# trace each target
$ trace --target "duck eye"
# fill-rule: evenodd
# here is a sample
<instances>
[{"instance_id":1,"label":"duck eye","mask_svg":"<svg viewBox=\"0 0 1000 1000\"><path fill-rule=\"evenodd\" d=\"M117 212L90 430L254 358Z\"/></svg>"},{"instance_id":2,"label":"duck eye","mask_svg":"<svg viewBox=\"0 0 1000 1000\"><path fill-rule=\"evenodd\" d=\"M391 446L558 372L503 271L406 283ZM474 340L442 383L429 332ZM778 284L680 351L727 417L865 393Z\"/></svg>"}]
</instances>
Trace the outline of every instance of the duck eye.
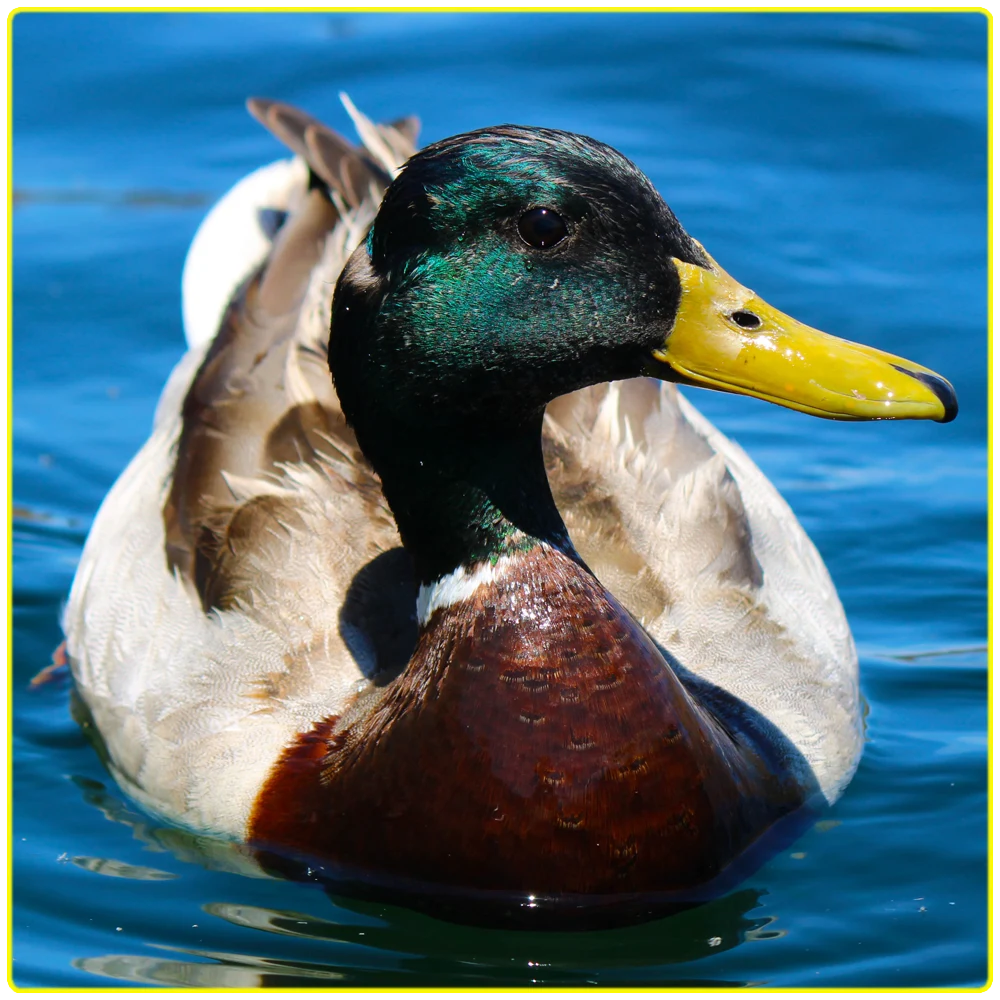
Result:
<instances>
[{"instance_id":1,"label":"duck eye","mask_svg":"<svg viewBox=\"0 0 1000 1000\"><path fill-rule=\"evenodd\" d=\"M523 240L530 246L541 249L547 249L559 243L568 235L568 230L564 221L553 209L541 207L531 209L523 214L518 221L518 231Z\"/></svg>"},{"instance_id":2,"label":"duck eye","mask_svg":"<svg viewBox=\"0 0 1000 1000\"><path fill-rule=\"evenodd\" d=\"M762 320L754 313L744 310L738 310L733 313L730 318L741 327L748 329L755 329L762 325Z\"/></svg>"}]
</instances>

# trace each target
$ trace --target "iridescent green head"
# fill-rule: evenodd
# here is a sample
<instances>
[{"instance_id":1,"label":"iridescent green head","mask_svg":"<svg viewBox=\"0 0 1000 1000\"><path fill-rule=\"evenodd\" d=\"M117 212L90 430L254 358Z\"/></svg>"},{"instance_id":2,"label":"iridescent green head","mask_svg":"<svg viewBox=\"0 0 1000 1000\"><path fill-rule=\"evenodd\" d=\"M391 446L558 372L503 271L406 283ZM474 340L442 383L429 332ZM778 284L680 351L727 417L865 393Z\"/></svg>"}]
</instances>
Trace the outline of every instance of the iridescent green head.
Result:
<instances>
[{"instance_id":1,"label":"iridescent green head","mask_svg":"<svg viewBox=\"0 0 1000 1000\"><path fill-rule=\"evenodd\" d=\"M331 364L347 414L360 431L366 422L366 399L379 395L379 418L413 415L440 427L455 419L492 425L534 417L554 396L588 384L640 375L672 327L681 293L675 258L703 268L710 263L642 173L616 150L589 138L546 129L503 126L446 139L414 156L387 192L368 241L347 267L336 295Z\"/></svg>"}]
</instances>

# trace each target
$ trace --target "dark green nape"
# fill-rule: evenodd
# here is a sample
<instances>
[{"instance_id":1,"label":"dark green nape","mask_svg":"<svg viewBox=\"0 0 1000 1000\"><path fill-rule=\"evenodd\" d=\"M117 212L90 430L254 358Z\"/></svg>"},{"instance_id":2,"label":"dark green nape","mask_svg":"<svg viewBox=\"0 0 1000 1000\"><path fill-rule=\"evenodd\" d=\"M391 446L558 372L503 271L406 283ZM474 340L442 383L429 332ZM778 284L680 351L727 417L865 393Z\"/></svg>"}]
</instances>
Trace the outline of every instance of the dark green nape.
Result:
<instances>
[{"instance_id":1,"label":"dark green nape","mask_svg":"<svg viewBox=\"0 0 1000 1000\"><path fill-rule=\"evenodd\" d=\"M596 383L640 375L651 350L666 339L676 314L681 290L673 258L707 267L708 261L642 173L616 150L589 138L548 129L500 126L439 141L413 157L388 189L368 240L355 251L337 284L333 306L329 361L344 412L376 471L422 582L430 582L455 568L544 541L573 552L548 488L539 443L544 406L558 395Z\"/></svg>"}]
</instances>

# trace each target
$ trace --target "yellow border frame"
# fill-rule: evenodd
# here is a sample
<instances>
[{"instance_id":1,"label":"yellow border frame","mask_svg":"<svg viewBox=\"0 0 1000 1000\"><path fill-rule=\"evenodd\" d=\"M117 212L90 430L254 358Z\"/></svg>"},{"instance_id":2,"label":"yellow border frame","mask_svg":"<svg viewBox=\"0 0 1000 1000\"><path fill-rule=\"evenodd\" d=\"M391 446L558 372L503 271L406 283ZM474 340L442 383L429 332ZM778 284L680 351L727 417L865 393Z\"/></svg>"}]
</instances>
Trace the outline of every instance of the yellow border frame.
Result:
<instances>
[{"instance_id":1,"label":"yellow border frame","mask_svg":"<svg viewBox=\"0 0 1000 1000\"><path fill-rule=\"evenodd\" d=\"M231 7L212 5L159 6L25 6L11 10L6 18L7 92L7 235L7 294L6 405L7 624L7 865L6 984L12 993L62 994L155 993L161 994L260 993L278 996L288 993L409 993L430 995L470 993L589 993L656 994L660 993L773 994L802 993L837 994L897 994L986 993L994 982L995 913L994 858L995 854L993 720L995 690L994 665L994 561L996 537L993 511L994 433L996 417L994 385L994 236L994 39L994 12L986 7L878 6L867 5L770 7L762 5L702 6L672 6L654 5L557 7L544 5L434 6L377 6L358 4L303 6L244 5ZM16 986L13 977L13 929L11 921L13 902L12 824L13 808L13 690L9 669L13 661L13 323L13 172L11 168L13 135L13 25L15 14L334 14L638 14L840 14L844 13L939 14L983 14L987 20L987 172L987 550L988 554L987 605L988 622L987 803L987 981L982 987L878 987L775 987L768 989L597 986L589 987L341 987L292 988L272 987L73 987L57 988Z\"/></svg>"}]
</instances>

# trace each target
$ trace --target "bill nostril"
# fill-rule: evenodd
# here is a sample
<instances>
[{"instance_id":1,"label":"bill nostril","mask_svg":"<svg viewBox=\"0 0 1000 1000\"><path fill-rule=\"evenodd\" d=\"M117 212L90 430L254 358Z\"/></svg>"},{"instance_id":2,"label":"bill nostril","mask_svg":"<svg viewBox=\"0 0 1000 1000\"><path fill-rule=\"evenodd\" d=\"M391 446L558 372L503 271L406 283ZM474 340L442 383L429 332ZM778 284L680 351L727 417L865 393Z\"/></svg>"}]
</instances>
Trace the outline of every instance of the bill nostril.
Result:
<instances>
[{"instance_id":1,"label":"bill nostril","mask_svg":"<svg viewBox=\"0 0 1000 1000\"><path fill-rule=\"evenodd\" d=\"M896 370L917 380L929 388L941 402L944 408L944 414L939 422L950 422L956 418L958 411L957 398L954 389L949 382L938 376L929 373L913 371L898 365L892 365Z\"/></svg>"},{"instance_id":2,"label":"bill nostril","mask_svg":"<svg viewBox=\"0 0 1000 1000\"><path fill-rule=\"evenodd\" d=\"M762 320L755 314L747 310L737 310L731 314L730 318L741 327L747 329L758 329L762 324Z\"/></svg>"}]
</instances>

